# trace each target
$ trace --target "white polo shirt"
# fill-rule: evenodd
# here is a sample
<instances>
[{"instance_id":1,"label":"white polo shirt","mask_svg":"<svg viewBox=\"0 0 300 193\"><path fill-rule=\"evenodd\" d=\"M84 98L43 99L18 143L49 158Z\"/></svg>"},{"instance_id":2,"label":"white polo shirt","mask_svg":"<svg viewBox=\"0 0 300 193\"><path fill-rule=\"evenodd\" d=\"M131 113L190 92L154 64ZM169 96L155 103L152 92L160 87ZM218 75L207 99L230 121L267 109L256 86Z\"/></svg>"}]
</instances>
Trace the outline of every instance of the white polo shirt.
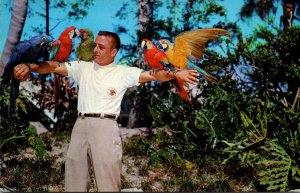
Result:
<instances>
[{"instance_id":1,"label":"white polo shirt","mask_svg":"<svg viewBox=\"0 0 300 193\"><path fill-rule=\"evenodd\" d=\"M115 114L119 115L121 108L121 102L126 90L130 87L139 85L139 77L142 71L143 70L136 67L131 67L119 65L115 64L114 62L110 64L105 66L101 66L94 62L76 61L71 62L65 62L68 72L68 76L73 78L75 82L79 85L78 100L78 111L82 113L96 113Z\"/></svg>"}]
</instances>

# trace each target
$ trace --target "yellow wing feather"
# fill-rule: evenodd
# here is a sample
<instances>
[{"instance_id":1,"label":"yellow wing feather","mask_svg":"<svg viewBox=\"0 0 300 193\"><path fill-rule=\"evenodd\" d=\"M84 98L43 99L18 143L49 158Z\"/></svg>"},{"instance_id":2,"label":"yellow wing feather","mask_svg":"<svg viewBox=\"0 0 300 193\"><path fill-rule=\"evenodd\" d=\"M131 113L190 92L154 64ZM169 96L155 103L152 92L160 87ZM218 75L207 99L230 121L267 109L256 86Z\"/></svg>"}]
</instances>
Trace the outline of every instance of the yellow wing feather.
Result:
<instances>
[{"instance_id":1,"label":"yellow wing feather","mask_svg":"<svg viewBox=\"0 0 300 193\"><path fill-rule=\"evenodd\" d=\"M203 56L203 51L207 41L212 40L221 36L222 35L230 35L230 34L227 30L218 28L208 28L204 29L200 29L181 33L175 39L174 43L173 52L186 57L191 57L197 59L201 59Z\"/></svg>"}]
</instances>

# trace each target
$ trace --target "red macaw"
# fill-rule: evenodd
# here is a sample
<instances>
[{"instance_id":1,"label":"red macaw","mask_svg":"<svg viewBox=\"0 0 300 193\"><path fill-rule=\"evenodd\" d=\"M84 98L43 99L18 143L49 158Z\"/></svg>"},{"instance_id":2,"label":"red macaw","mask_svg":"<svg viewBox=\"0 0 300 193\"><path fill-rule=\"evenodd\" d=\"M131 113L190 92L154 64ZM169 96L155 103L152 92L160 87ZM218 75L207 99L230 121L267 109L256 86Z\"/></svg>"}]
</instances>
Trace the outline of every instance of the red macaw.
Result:
<instances>
[{"instance_id":1,"label":"red macaw","mask_svg":"<svg viewBox=\"0 0 300 193\"><path fill-rule=\"evenodd\" d=\"M61 34L58 39L54 41L53 45L52 54L50 55L54 55L52 61L63 62L64 62L68 61L72 50L72 41L74 37L79 37L80 33L78 29L75 28L77 27L72 26L67 28L61 33ZM54 114L56 117L57 113L57 110L59 97L60 87L61 80L60 75L55 74L54 81L54 86L55 108Z\"/></svg>"},{"instance_id":2,"label":"red macaw","mask_svg":"<svg viewBox=\"0 0 300 193\"><path fill-rule=\"evenodd\" d=\"M176 68L183 69L188 68L192 68L197 70L202 77L211 82L216 82L216 78L206 72L202 69L191 62L190 59L194 60L203 58L204 49L207 41L212 40L219 37L223 35L230 35L228 31L224 29L216 28L208 28L204 29L199 29L181 33L175 38L174 43L174 47L171 42L165 39L159 40L159 44L163 49L167 56L171 64Z\"/></svg>"},{"instance_id":3,"label":"red macaw","mask_svg":"<svg viewBox=\"0 0 300 193\"><path fill-rule=\"evenodd\" d=\"M152 70L159 69L166 69L166 66L164 66L169 64L169 61L165 53L157 48L151 41L147 39L143 39L141 43L141 46L144 52L144 59L148 64L151 68ZM190 102L191 102L191 100L186 90L184 89L183 84L184 83L180 82L176 77L172 82L173 85L183 100Z\"/></svg>"}]
</instances>

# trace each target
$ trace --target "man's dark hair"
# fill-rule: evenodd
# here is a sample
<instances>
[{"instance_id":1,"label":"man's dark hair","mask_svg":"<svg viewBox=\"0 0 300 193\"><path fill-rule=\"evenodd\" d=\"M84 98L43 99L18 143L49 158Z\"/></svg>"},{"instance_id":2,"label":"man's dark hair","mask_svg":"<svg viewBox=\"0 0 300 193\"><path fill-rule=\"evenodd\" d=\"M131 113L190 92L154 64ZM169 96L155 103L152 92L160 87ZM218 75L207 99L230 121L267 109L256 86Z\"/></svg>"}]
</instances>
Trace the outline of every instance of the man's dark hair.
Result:
<instances>
[{"instance_id":1,"label":"man's dark hair","mask_svg":"<svg viewBox=\"0 0 300 193\"><path fill-rule=\"evenodd\" d=\"M98 36L102 35L104 36L108 36L112 37L112 38L114 42L114 49L115 47L118 51L120 47L120 39L118 35L119 34L117 34L113 32L107 31L101 31L101 29L98 33Z\"/></svg>"}]
</instances>

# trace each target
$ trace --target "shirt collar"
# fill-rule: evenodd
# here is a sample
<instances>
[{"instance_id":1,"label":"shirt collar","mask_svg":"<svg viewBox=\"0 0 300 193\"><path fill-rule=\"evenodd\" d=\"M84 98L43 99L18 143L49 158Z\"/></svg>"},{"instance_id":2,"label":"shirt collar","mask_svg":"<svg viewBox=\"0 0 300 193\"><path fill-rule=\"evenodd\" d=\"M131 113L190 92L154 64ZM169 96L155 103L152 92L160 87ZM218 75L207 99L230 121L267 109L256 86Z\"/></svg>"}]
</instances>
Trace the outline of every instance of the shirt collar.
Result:
<instances>
[{"instance_id":1,"label":"shirt collar","mask_svg":"<svg viewBox=\"0 0 300 193\"><path fill-rule=\"evenodd\" d=\"M113 62L109 64L104 66L100 65L95 62L93 62L96 70L101 69L110 69L116 66L117 65L113 60Z\"/></svg>"}]
</instances>

